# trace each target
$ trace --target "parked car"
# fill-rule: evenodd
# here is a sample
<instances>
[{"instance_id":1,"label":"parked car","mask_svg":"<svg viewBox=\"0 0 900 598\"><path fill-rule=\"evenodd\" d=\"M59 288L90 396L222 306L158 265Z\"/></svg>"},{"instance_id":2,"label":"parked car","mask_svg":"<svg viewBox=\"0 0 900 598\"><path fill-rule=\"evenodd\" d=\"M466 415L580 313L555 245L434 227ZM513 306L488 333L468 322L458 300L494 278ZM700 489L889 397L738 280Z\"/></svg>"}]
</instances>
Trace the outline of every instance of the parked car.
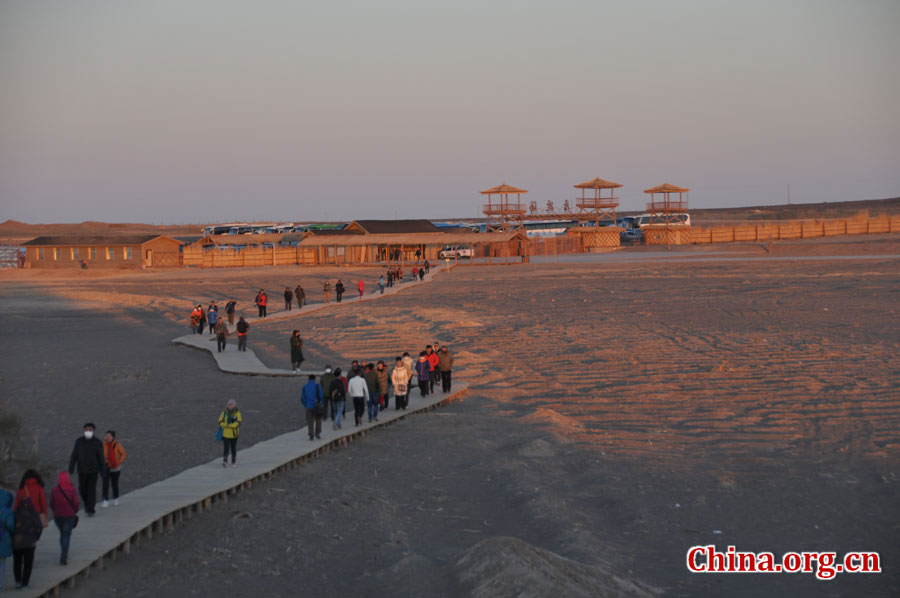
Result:
<instances>
[{"instance_id":1,"label":"parked car","mask_svg":"<svg viewBox=\"0 0 900 598\"><path fill-rule=\"evenodd\" d=\"M463 246L444 246L439 253L439 259L450 259L457 258L455 259L471 258L474 256L471 247Z\"/></svg>"}]
</instances>

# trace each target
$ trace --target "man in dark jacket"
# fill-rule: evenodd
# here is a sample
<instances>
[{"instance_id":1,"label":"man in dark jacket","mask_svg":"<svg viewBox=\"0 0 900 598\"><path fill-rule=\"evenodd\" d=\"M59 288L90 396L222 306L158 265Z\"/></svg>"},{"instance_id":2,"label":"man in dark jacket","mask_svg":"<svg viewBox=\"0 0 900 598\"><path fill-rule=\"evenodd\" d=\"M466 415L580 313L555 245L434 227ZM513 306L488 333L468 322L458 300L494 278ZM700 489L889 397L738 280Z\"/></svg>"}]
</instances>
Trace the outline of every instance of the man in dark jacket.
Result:
<instances>
[{"instance_id":1,"label":"man in dark jacket","mask_svg":"<svg viewBox=\"0 0 900 598\"><path fill-rule=\"evenodd\" d=\"M320 438L322 417L320 414L318 407L323 401L323 392L319 384L316 382L314 374L310 374L306 385L302 388L301 395L301 401L306 411L306 418L308 429L309 439L312 440Z\"/></svg>"},{"instance_id":2,"label":"man in dark jacket","mask_svg":"<svg viewBox=\"0 0 900 598\"><path fill-rule=\"evenodd\" d=\"M102 441L94 436L95 425L89 422L84 425L84 435L76 440L70 458L68 469L69 474L74 473L77 464L79 485L79 493L82 499L87 516L93 516L95 512L96 494L96 488L99 474L105 466Z\"/></svg>"},{"instance_id":3,"label":"man in dark jacket","mask_svg":"<svg viewBox=\"0 0 900 598\"><path fill-rule=\"evenodd\" d=\"M367 404L368 418L368 422L378 421L379 400L378 381L378 373L376 372L373 364L368 363L365 368L364 378L366 382L368 393L368 400Z\"/></svg>"},{"instance_id":4,"label":"man in dark jacket","mask_svg":"<svg viewBox=\"0 0 900 598\"><path fill-rule=\"evenodd\" d=\"M299 330L294 330L290 339L292 373L296 374L298 373L304 358L302 350L303 342L299 334Z\"/></svg>"},{"instance_id":5,"label":"man in dark jacket","mask_svg":"<svg viewBox=\"0 0 900 598\"><path fill-rule=\"evenodd\" d=\"M332 408L331 410L330 391L331 383L335 378L330 365L325 365L325 372L320 377L319 384L325 396L326 410L330 413L329 417L334 421L334 413Z\"/></svg>"},{"instance_id":6,"label":"man in dark jacket","mask_svg":"<svg viewBox=\"0 0 900 598\"><path fill-rule=\"evenodd\" d=\"M454 360L446 345L444 345L438 354L440 378L443 392L446 393L451 391L451 382L452 368Z\"/></svg>"}]
</instances>

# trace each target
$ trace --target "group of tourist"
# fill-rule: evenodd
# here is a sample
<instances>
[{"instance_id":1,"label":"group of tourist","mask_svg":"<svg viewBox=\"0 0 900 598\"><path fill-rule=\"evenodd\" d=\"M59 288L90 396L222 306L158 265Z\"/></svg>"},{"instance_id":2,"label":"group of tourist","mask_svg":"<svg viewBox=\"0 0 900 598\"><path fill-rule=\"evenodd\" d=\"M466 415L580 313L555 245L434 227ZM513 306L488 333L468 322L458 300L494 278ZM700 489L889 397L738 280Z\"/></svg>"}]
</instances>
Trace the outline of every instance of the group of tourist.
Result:
<instances>
[{"instance_id":1,"label":"group of tourist","mask_svg":"<svg viewBox=\"0 0 900 598\"><path fill-rule=\"evenodd\" d=\"M318 379L311 373L301 392L301 401L306 411L306 421L310 440L320 439L322 420L331 418L333 431L341 428L348 401L352 402L355 426L363 425L363 418L367 416L369 422L377 422L379 412L390 408L390 395L394 394L394 410L405 410L409 403L409 395L413 379L417 381L422 398L434 392L434 384L441 381L443 393L450 392L453 361L453 356L445 344L436 352L429 344L414 363L408 351L395 358L393 367L389 371L384 359L373 363L353 360L346 376L340 367L333 370L330 365L326 365L325 372Z\"/></svg>"},{"instance_id":2,"label":"group of tourist","mask_svg":"<svg viewBox=\"0 0 900 598\"><path fill-rule=\"evenodd\" d=\"M23 474L16 495L0 489L0 585L4 577L6 557L13 556L13 569L16 588L28 588L33 568L35 548L44 528L48 527L50 513L60 534L60 565L67 565L71 535L78 522L78 512L81 507L89 518L95 515L97 480L102 477L102 508L110 505L109 490L112 486L112 505L119 506L119 476L127 455L124 447L117 441L115 431L108 429L102 441L94 436L95 424L88 422L83 427L83 434L74 443L67 470L58 472L56 486L52 491L48 502L43 479L37 471L29 469ZM78 471L78 491L72 484L70 476Z\"/></svg>"}]
</instances>

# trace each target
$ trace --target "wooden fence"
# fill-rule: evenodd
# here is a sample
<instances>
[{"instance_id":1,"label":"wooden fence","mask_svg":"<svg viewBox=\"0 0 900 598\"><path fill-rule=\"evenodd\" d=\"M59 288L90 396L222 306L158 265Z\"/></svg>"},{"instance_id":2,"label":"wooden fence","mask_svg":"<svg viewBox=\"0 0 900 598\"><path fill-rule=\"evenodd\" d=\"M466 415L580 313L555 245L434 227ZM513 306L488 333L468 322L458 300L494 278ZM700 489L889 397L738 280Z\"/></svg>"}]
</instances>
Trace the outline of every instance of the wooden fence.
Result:
<instances>
[{"instance_id":1,"label":"wooden fence","mask_svg":"<svg viewBox=\"0 0 900 598\"><path fill-rule=\"evenodd\" d=\"M657 229L658 233L654 235L652 227L645 230L645 242L650 245L663 244L700 244L742 242L758 242L803 239L831 236L862 234L878 234L900 232L900 215L842 219L762 222L725 225L682 227L670 227L667 235L662 227Z\"/></svg>"}]
</instances>

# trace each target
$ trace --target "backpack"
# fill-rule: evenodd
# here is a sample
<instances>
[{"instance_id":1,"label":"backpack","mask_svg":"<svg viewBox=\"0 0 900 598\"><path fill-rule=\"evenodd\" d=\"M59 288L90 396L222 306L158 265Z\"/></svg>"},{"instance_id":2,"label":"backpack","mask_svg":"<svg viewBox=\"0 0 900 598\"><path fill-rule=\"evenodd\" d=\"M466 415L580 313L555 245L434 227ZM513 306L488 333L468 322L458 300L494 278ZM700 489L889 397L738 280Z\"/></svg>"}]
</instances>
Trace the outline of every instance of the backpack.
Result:
<instances>
[{"instance_id":1,"label":"backpack","mask_svg":"<svg viewBox=\"0 0 900 598\"><path fill-rule=\"evenodd\" d=\"M12 541L13 549L21 549L34 548L43 531L43 526L41 518L39 514L34 508L32 501L30 497L25 497L20 503L14 514L15 526Z\"/></svg>"}]
</instances>

